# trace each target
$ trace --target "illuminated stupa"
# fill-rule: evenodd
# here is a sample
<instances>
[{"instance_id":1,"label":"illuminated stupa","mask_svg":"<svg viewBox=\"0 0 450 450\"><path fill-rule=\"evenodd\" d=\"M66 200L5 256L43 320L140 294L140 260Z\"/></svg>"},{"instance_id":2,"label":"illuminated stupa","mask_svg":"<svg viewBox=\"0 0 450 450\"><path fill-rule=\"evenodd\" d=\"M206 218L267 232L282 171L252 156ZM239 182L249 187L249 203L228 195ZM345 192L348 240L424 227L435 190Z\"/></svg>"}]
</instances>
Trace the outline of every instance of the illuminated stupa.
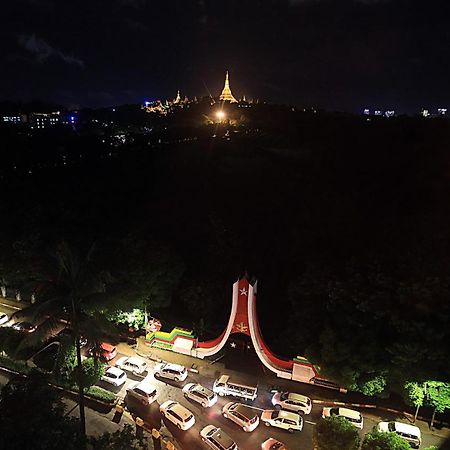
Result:
<instances>
[{"instance_id":1,"label":"illuminated stupa","mask_svg":"<svg viewBox=\"0 0 450 450\"><path fill-rule=\"evenodd\" d=\"M229 84L229 77L228 70L226 73L225 84L221 94L219 98L222 101L227 101L231 103L237 103L237 101L233 95L232 94Z\"/></svg>"}]
</instances>

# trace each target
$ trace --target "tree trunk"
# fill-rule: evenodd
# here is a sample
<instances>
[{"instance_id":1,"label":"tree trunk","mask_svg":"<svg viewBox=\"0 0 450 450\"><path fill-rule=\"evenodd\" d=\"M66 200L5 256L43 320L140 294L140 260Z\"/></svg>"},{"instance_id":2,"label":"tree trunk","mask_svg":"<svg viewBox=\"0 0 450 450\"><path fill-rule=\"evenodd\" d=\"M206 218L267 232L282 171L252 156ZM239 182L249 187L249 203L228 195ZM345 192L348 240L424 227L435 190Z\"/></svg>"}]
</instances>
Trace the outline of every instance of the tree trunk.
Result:
<instances>
[{"instance_id":1,"label":"tree trunk","mask_svg":"<svg viewBox=\"0 0 450 450\"><path fill-rule=\"evenodd\" d=\"M414 417L413 423L415 423L416 422L420 407L420 405L417 405Z\"/></svg>"},{"instance_id":2,"label":"tree trunk","mask_svg":"<svg viewBox=\"0 0 450 450\"><path fill-rule=\"evenodd\" d=\"M432 429L433 429L435 417L436 412L436 408L434 408L431 420L430 427Z\"/></svg>"},{"instance_id":3,"label":"tree trunk","mask_svg":"<svg viewBox=\"0 0 450 450\"><path fill-rule=\"evenodd\" d=\"M76 373L77 371L78 396L80 416L80 427L81 437L83 440L83 446L85 449L86 433L85 408L84 388L81 381L82 379L82 370L81 349L76 310L75 303L73 296L72 297L72 326L74 330L75 336L76 352L77 362L77 366Z\"/></svg>"}]
</instances>

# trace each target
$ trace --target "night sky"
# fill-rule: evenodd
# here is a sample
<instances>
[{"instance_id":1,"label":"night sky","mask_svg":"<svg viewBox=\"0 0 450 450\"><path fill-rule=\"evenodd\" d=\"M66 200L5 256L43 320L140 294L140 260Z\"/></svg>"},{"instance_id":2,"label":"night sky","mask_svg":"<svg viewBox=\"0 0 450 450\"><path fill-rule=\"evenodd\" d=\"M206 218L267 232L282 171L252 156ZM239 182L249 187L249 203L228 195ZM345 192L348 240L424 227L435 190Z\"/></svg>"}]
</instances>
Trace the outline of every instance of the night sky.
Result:
<instances>
[{"instance_id":1,"label":"night sky","mask_svg":"<svg viewBox=\"0 0 450 450\"><path fill-rule=\"evenodd\" d=\"M234 95L270 101L322 107L328 109L358 111L365 107L411 112L423 108L450 107L450 1L444 0L110 0L11 0L2 2L0 17L0 99L26 100L37 99L59 103L70 107L87 106L104 106L125 103L139 103L146 99L174 97L177 89L189 96L218 95L223 83L224 71L229 68Z\"/></svg>"}]
</instances>

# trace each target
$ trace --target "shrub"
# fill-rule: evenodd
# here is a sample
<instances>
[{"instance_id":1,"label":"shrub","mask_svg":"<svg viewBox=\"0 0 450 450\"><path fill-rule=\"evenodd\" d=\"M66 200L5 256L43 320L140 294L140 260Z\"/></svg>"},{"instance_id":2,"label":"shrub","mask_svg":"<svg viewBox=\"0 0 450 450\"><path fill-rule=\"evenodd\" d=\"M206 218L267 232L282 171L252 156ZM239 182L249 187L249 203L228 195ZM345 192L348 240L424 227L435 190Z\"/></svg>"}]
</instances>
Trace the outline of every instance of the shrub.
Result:
<instances>
[{"instance_id":1,"label":"shrub","mask_svg":"<svg viewBox=\"0 0 450 450\"><path fill-rule=\"evenodd\" d=\"M86 390L86 395L87 395L98 400L99 400L103 401L107 403L114 403L116 399L116 395L114 393L100 387L96 386L91 386L90 388Z\"/></svg>"},{"instance_id":2,"label":"shrub","mask_svg":"<svg viewBox=\"0 0 450 450\"><path fill-rule=\"evenodd\" d=\"M359 448L360 440L357 429L345 418L336 416L329 417L319 420L314 430L314 440L315 446L320 450L356 450Z\"/></svg>"},{"instance_id":3,"label":"shrub","mask_svg":"<svg viewBox=\"0 0 450 450\"><path fill-rule=\"evenodd\" d=\"M26 374L30 372L30 367L27 366L26 361L19 360L15 360L6 356L0 356L0 367L2 367L21 373Z\"/></svg>"},{"instance_id":4,"label":"shrub","mask_svg":"<svg viewBox=\"0 0 450 450\"><path fill-rule=\"evenodd\" d=\"M404 440L395 433L381 432L375 429L365 435L361 449L362 450L410 450L410 445Z\"/></svg>"}]
</instances>

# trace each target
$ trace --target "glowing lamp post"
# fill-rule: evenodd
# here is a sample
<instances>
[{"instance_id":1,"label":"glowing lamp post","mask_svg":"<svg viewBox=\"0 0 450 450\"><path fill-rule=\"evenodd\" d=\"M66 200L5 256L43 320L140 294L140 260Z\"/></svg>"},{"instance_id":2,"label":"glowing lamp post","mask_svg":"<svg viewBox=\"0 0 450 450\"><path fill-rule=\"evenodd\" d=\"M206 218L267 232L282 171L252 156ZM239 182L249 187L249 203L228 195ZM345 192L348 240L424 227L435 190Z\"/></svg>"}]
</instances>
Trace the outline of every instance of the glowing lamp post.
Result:
<instances>
[{"instance_id":1,"label":"glowing lamp post","mask_svg":"<svg viewBox=\"0 0 450 450\"><path fill-rule=\"evenodd\" d=\"M222 122L226 119L226 115L224 111L220 110L215 113L215 117L216 116L218 122Z\"/></svg>"}]
</instances>

